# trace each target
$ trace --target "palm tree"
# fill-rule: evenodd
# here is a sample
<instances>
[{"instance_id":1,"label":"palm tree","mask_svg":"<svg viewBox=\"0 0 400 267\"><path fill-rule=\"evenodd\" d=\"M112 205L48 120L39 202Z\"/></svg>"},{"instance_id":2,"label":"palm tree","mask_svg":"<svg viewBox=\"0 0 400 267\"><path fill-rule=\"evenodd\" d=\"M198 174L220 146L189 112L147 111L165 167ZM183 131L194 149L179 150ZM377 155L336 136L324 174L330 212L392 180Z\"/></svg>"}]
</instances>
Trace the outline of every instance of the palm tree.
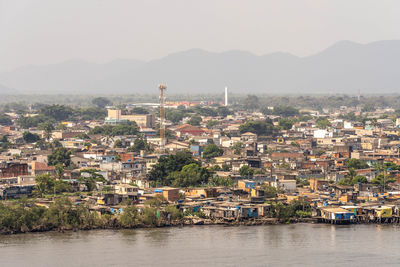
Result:
<instances>
[{"instance_id":1,"label":"palm tree","mask_svg":"<svg viewBox=\"0 0 400 267\"><path fill-rule=\"evenodd\" d=\"M351 181L357 174L357 173L354 168L349 168L347 173L345 177L350 179Z\"/></svg>"},{"instance_id":2,"label":"palm tree","mask_svg":"<svg viewBox=\"0 0 400 267\"><path fill-rule=\"evenodd\" d=\"M49 142L52 136L52 132L54 129L54 127L52 123L50 122L44 122L39 125L39 128L44 131L44 136L47 142Z\"/></svg>"}]
</instances>

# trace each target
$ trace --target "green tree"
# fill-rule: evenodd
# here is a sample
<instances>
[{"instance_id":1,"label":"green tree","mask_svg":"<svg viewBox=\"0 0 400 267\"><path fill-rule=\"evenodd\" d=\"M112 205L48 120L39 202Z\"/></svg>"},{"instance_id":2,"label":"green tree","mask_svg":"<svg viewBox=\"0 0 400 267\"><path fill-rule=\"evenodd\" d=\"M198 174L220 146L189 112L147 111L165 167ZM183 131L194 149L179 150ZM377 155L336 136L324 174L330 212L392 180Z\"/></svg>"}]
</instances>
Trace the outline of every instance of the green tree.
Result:
<instances>
[{"instance_id":1,"label":"green tree","mask_svg":"<svg viewBox=\"0 0 400 267\"><path fill-rule=\"evenodd\" d=\"M245 123L239 126L239 129L241 133L250 132L254 133L258 135L270 135L274 134L276 129L274 127L272 123L272 121L268 120L264 121L248 121Z\"/></svg>"},{"instance_id":2,"label":"green tree","mask_svg":"<svg viewBox=\"0 0 400 267\"><path fill-rule=\"evenodd\" d=\"M149 112L146 108L140 107L134 107L131 111L132 114L149 114Z\"/></svg>"},{"instance_id":3,"label":"green tree","mask_svg":"<svg viewBox=\"0 0 400 267\"><path fill-rule=\"evenodd\" d=\"M235 142L232 146L231 148L234 152L234 154L239 155L241 154L243 143L239 142Z\"/></svg>"},{"instance_id":4,"label":"green tree","mask_svg":"<svg viewBox=\"0 0 400 267\"><path fill-rule=\"evenodd\" d=\"M271 115L273 114L273 110L267 107L263 107L260 109L261 113L262 113L266 116Z\"/></svg>"},{"instance_id":5,"label":"green tree","mask_svg":"<svg viewBox=\"0 0 400 267\"><path fill-rule=\"evenodd\" d=\"M206 127L210 129L219 124L220 123L216 120L210 120L208 121L207 121L206 125L208 126Z\"/></svg>"},{"instance_id":6,"label":"green tree","mask_svg":"<svg viewBox=\"0 0 400 267\"><path fill-rule=\"evenodd\" d=\"M187 152L178 152L178 153L165 156L159 158L157 163L153 167L149 174L149 179L159 185L169 185L170 181L167 178L171 172L181 171L184 166L193 163L200 165L200 163L193 159L192 153Z\"/></svg>"},{"instance_id":7,"label":"green tree","mask_svg":"<svg viewBox=\"0 0 400 267\"><path fill-rule=\"evenodd\" d=\"M213 171L221 171L222 169L219 165L215 165L211 167L210 170Z\"/></svg>"},{"instance_id":8,"label":"green tree","mask_svg":"<svg viewBox=\"0 0 400 267\"><path fill-rule=\"evenodd\" d=\"M0 140L0 151L3 152L8 150L8 149L11 145L11 144L8 139L6 135L5 135L1 137Z\"/></svg>"},{"instance_id":9,"label":"green tree","mask_svg":"<svg viewBox=\"0 0 400 267\"><path fill-rule=\"evenodd\" d=\"M346 160L346 166L349 168L360 169L364 169L369 168L369 165L363 161L358 159L352 158Z\"/></svg>"},{"instance_id":10,"label":"green tree","mask_svg":"<svg viewBox=\"0 0 400 267\"><path fill-rule=\"evenodd\" d=\"M230 166L226 164L223 164L222 166L222 170L226 172L230 171Z\"/></svg>"},{"instance_id":11,"label":"green tree","mask_svg":"<svg viewBox=\"0 0 400 267\"><path fill-rule=\"evenodd\" d=\"M357 174L354 168L349 168L347 174L344 176L350 179L351 181Z\"/></svg>"},{"instance_id":12,"label":"green tree","mask_svg":"<svg viewBox=\"0 0 400 267\"><path fill-rule=\"evenodd\" d=\"M23 134L23 138L26 143L32 143L36 142L40 140L40 136L36 134L29 132L25 131Z\"/></svg>"},{"instance_id":13,"label":"green tree","mask_svg":"<svg viewBox=\"0 0 400 267\"><path fill-rule=\"evenodd\" d=\"M366 177L361 175L357 175L352 179L351 184L354 184L352 185L356 184L361 183L359 184L368 183L368 181Z\"/></svg>"},{"instance_id":14,"label":"green tree","mask_svg":"<svg viewBox=\"0 0 400 267\"><path fill-rule=\"evenodd\" d=\"M166 119L176 124L180 122L183 118L185 114L185 112L181 110L177 109L178 110L173 110L167 109L166 112Z\"/></svg>"},{"instance_id":15,"label":"green tree","mask_svg":"<svg viewBox=\"0 0 400 267\"><path fill-rule=\"evenodd\" d=\"M227 116L233 113L231 111L228 107L224 106L220 106L218 107L217 108L217 114L220 116L225 118Z\"/></svg>"},{"instance_id":16,"label":"green tree","mask_svg":"<svg viewBox=\"0 0 400 267\"><path fill-rule=\"evenodd\" d=\"M48 193L52 193L53 191L54 186L55 182L53 178L48 174L43 174L36 176L35 181L36 181L35 192L35 194L39 197L43 197L44 194Z\"/></svg>"},{"instance_id":17,"label":"green tree","mask_svg":"<svg viewBox=\"0 0 400 267\"><path fill-rule=\"evenodd\" d=\"M55 167L56 177L59 179L63 179L64 177L64 167L62 163L57 163Z\"/></svg>"},{"instance_id":18,"label":"green tree","mask_svg":"<svg viewBox=\"0 0 400 267\"><path fill-rule=\"evenodd\" d=\"M196 115L195 115L191 117L188 122L189 124L195 126L199 126L202 121L202 118L200 116Z\"/></svg>"},{"instance_id":19,"label":"green tree","mask_svg":"<svg viewBox=\"0 0 400 267\"><path fill-rule=\"evenodd\" d=\"M24 129L28 129L32 127L37 127L40 123L47 122L52 122L55 120L52 118L48 117L41 114L39 114L39 115L31 117L27 116L21 116L16 122L17 125Z\"/></svg>"},{"instance_id":20,"label":"green tree","mask_svg":"<svg viewBox=\"0 0 400 267\"><path fill-rule=\"evenodd\" d=\"M328 119L324 118L318 118L316 122L317 129L318 128L323 129L327 129L326 128L331 126L331 124Z\"/></svg>"},{"instance_id":21,"label":"green tree","mask_svg":"<svg viewBox=\"0 0 400 267\"><path fill-rule=\"evenodd\" d=\"M254 168L253 170L250 166L246 165L243 165L239 170L239 174L242 176L249 177L253 176L254 172Z\"/></svg>"},{"instance_id":22,"label":"green tree","mask_svg":"<svg viewBox=\"0 0 400 267\"><path fill-rule=\"evenodd\" d=\"M133 146L132 146L128 148L128 152L134 152L138 153L142 150L143 150L147 152L153 151L152 150L149 144L142 138L139 138L135 139Z\"/></svg>"},{"instance_id":23,"label":"green tree","mask_svg":"<svg viewBox=\"0 0 400 267\"><path fill-rule=\"evenodd\" d=\"M71 151L66 149L63 147L58 147L60 148L56 148L52 153L53 154L48 155L48 164L51 166L55 166L58 164L60 164L66 167L70 166L71 162Z\"/></svg>"},{"instance_id":24,"label":"green tree","mask_svg":"<svg viewBox=\"0 0 400 267\"><path fill-rule=\"evenodd\" d=\"M385 162L383 167L382 166L382 170L383 168L388 170L390 169L391 170L400 170L400 166L392 162Z\"/></svg>"},{"instance_id":25,"label":"green tree","mask_svg":"<svg viewBox=\"0 0 400 267\"><path fill-rule=\"evenodd\" d=\"M354 168L349 168L347 173L344 178L339 181L338 184L341 185L352 185L352 181L354 180L357 175L357 174Z\"/></svg>"},{"instance_id":26,"label":"green tree","mask_svg":"<svg viewBox=\"0 0 400 267\"><path fill-rule=\"evenodd\" d=\"M130 122L132 123L125 124L121 124L113 127L111 133L112 136L123 135L136 135L138 132L138 128L136 123L134 122Z\"/></svg>"},{"instance_id":27,"label":"green tree","mask_svg":"<svg viewBox=\"0 0 400 267\"><path fill-rule=\"evenodd\" d=\"M137 226L139 221L138 209L137 208L135 205L129 205L123 209L123 213L120 215L119 220L122 226L128 228L132 228Z\"/></svg>"},{"instance_id":28,"label":"green tree","mask_svg":"<svg viewBox=\"0 0 400 267\"><path fill-rule=\"evenodd\" d=\"M79 134L78 134L74 137L76 138L84 140L87 140L91 138L85 133L81 133Z\"/></svg>"},{"instance_id":29,"label":"green tree","mask_svg":"<svg viewBox=\"0 0 400 267\"><path fill-rule=\"evenodd\" d=\"M168 203L168 201L161 195L156 195L155 197L150 199L145 202L145 205L159 209L163 204Z\"/></svg>"},{"instance_id":30,"label":"green tree","mask_svg":"<svg viewBox=\"0 0 400 267\"><path fill-rule=\"evenodd\" d=\"M291 106L278 106L274 107L272 114L277 115L284 117L289 117L294 116L299 114L299 110Z\"/></svg>"},{"instance_id":31,"label":"green tree","mask_svg":"<svg viewBox=\"0 0 400 267\"><path fill-rule=\"evenodd\" d=\"M55 180L54 185L54 189L55 193L59 193L68 192L73 192L73 190L72 186L68 182L60 180Z\"/></svg>"},{"instance_id":32,"label":"green tree","mask_svg":"<svg viewBox=\"0 0 400 267\"><path fill-rule=\"evenodd\" d=\"M357 117L354 112L350 112L344 115L340 115L339 118L348 120L352 121L356 121L357 119Z\"/></svg>"},{"instance_id":33,"label":"green tree","mask_svg":"<svg viewBox=\"0 0 400 267\"><path fill-rule=\"evenodd\" d=\"M340 180L339 179L338 185L351 185L351 179L345 177L343 178Z\"/></svg>"},{"instance_id":34,"label":"green tree","mask_svg":"<svg viewBox=\"0 0 400 267\"><path fill-rule=\"evenodd\" d=\"M298 117L298 121L302 122L306 122L312 119L312 116L311 116L307 114L302 114Z\"/></svg>"},{"instance_id":35,"label":"green tree","mask_svg":"<svg viewBox=\"0 0 400 267\"><path fill-rule=\"evenodd\" d=\"M114 148L122 148L123 146L122 141L118 139L118 141L117 139L114 143Z\"/></svg>"},{"instance_id":36,"label":"green tree","mask_svg":"<svg viewBox=\"0 0 400 267\"><path fill-rule=\"evenodd\" d=\"M63 130L61 131L67 130L67 126L61 123L60 123L54 127L56 128L54 129L59 130Z\"/></svg>"},{"instance_id":37,"label":"green tree","mask_svg":"<svg viewBox=\"0 0 400 267\"><path fill-rule=\"evenodd\" d=\"M45 116L52 118L57 121L63 121L68 119L74 114L74 110L70 107L69 107L62 105L54 104L56 105L47 105L42 108L41 107L40 113L44 115Z\"/></svg>"},{"instance_id":38,"label":"green tree","mask_svg":"<svg viewBox=\"0 0 400 267\"><path fill-rule=\"evenodd\" d=\"M148 206L147 205L144 209L143 215L140 218L141 221L144 225L149 226L156 226L158 225L158 221L157 214L156 216L157 211L156 209Z\"/></svg>"},{"instance_id":39,"label":"green tree","mask_svg":"<svg viewBox=\"0 0 400 267\"><path fill-rule=\"evenodd\" d=\"M247 97L243 100L242 104L244 109L248 110L249 111L253 111L258 109L259 107L259 100L257 96L255 95L247 95Z\"/></svg>"},{"instance_id":40,"label":"green tree","mask_svg":"<svg viewBox=\"0 0 400 267\"><path fill-rule=\"evenodd\" d=\"M218 147L217 145L213 144L207 144L209 145L205 146L202 154L203 156L203 158L209 159L221 156L224 152L223 149Z\"/></svg>"},{"instance_id":41,"label":"green tree","mask_svg":"<svg viewBox=\"0 0 400 267\"><path fill-rule=\"evenodd\" d=\"M172 185L178 187L186 187L203 185L208 183L208 180L210 176L210 174L207 169L201 167L197 164L196 163L192 163L184 166L181 171L178 171L174 172L169 175L168 180L172 181Z\"/></svg>"},{"instance_id":42,"label":"green tree","mask_svg":"<svg viewBox=\"0 0 400 267\"><path fill-rule=\"evenodd\" d=\"M94 190L96 187L96 182L100 182L105 183L107 182L105 178L100 174L99 175L98 170L94 169L85 169L80 171L80 176L79 181L84 184L89 192Z\"/></svg>"},{"instance_id":43,"label":"green tree","mask_svg":"<svg viewBox=\"0 0 400 267\"><path fill-rule=\"evenodd\" d=\"M182 211L181 213L178 208L175 206L168 206L166 207L165 208L165 212L166 212L171 215L171 220L175 220L180 219L183 217Z\"/></svg>"},{"instance_id":44,"label":"green tree","mask_svg":"<svg viewBox=\"0 0 400 267\"><path fill-rule=\"evenodd\" d=\"M84 120L100 120L104 119L107 115L107 110L103 108L93 107L89 107L87 108L82 108L76 111L83 121Z\"/></svg>"},{"instance_id":45,"label":"green tree","mask_svg":"<svg viewBox=\"0 0 400 267\"><path fill-rule=\"evenodd\" d=\"M4 125L2 126L8 125L12 125L12 121L10 117L8 115L4 114L0 114L0 125Z\"/></svg>"},{"instance_id":46,"label":"green tree","mask_svg":"<svg viewBox=\"0 0 400 267\"><path fill-rule=\"evenodd\" d=\"M226 177L212 176L209 180L209 185L212 186L218 186L233 187L234 185L234 180L230 177Z\"/></svg>"},{"instance_id":47,"label":"green tree","mask_svg":"<svg viewBox=\"0 0 400 267\"><path fill-rule=\"evenodd\" d=\"M383 173L379 174L371 181L374 185L380 186L382 188L387 188L388 184L396 181L396 178L386 175Z\"/></svg>"},{"instance_id":48,"label":"green tree","mask_svg":"<svg viewBox=\"0 0 400 267\"><path fill-rule=\"evenodd\" d=\"M271 186L267 184L264 184L261 186L264 191L264 197L267 198L274 198L278 196L278 189L275 187Z\"/></svg>"},{"instance_id":49,"label":"green tree","mask_svg":"<svg viewBox=\"0 0 400 267\"><path fill-rule=\"evenodd\" d=\"M104 108L108 105L110 105L113 103L110 100L104 97L97 97L92 100L92 104L98 107L99 108Z\"/></svg>"},{"instance_id":50,"label":"green tree","mask_svg":"<svg viewBox=\"0 0 400 267\"><path fill-rule=\"evenodd\" d=\"M284 130L289 130L291 129L293 125L293 121L289 119L285 118L281 118L278 123L279 127Z\"/></svg>"},{"instance_id":51,"label":"green tree","mask_svg":"<svg viewBox=\"0 0 400 267\"><path fill-rule=\"evenodd\" d=\"M376 107L375 109L375 104L371 102L367 103L362 106L362 112L371 112L375 111Z\"/></svg>"},{"instance_id":52,"label":"green tree","mask_svg":"<svg viewBox=\"0 0 400 267\"><path fill-rule=\"evenodd\" d=\"M122 135L120 136L127 135L135 135L139 132L138 129L137 124L134 122L129 122L129 123L117 125L116 126L108 125L101 126L97 126L92 129L89 134L99 134L107 136L117 136Z\"/></svg>"},{"instance_id":53,"label":"green tree","mask_svg":"<svg viewBox=\"0 0 400 267\"><path fill-rule=\"evenodd\" d=\"M44 131L44 135L45 139L49 142L52 136L52 132L54 129L54 127L52 123L50 122L43 122L38 125L39 129L43 130Z\"/></svg>"}]
</instances>

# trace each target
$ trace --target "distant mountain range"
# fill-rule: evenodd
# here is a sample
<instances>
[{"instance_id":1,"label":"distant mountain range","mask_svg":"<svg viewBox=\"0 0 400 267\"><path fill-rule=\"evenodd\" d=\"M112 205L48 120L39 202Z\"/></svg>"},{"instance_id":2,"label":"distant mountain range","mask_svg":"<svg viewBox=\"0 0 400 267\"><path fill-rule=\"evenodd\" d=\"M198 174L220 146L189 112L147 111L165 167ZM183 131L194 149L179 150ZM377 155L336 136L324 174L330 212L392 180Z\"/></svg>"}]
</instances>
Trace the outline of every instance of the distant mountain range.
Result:
<instances>
[{"instance_id":1,"label":"distant mountain range","mask_svg":"<svg viewBox=\"0 0 400 267\"><path fill-rule=\"evenodd\" d=\"M16 94L17 92L18 91L9 88L1 84L0 85L0 94Z\"/></svg>"},{"instance_id":2,"label":"distant mountain range","mask_svg":"<svg viewBox=\"0 0 400 267\"><path fill-rule=\"evenodd\" d=\"M335 93L356 94L359 88L364 93L397 93L400 88L400 40L380 41L367 44L360 44L348 41L342 41L316 54L305 57L299 57L285 53L275 53L259 56L243 51L231 51L220 53L209 52L199 49L194 49L177 53L171 54L163 58L146 62L127 59L120 59L104 64L96 64L79 60L68 61L57 64L42 66L26 66L7 72L0 73L0 92L14 88L20 93L113 94L139 93L144 94L158 93L157 86L160 82L168 84L168 93L184 93L194 94L223 92L223 87L228 86L233 93L255 93L288 94L316 93L320 94Z\"/></svg>"}]
</instances>

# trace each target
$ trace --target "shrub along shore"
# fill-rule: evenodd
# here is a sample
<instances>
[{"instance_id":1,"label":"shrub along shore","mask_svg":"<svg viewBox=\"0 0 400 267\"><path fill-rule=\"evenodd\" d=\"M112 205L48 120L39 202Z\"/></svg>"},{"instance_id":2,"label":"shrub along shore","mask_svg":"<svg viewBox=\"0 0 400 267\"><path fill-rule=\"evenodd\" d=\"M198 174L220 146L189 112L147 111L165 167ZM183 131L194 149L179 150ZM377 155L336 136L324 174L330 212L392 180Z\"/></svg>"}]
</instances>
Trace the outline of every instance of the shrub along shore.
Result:
<instances>
[{"instance_id":1,"label":"shrub along shore","mask_svg":"<svg viewBox=\"0 0 400 267\"><path fill-rule=\"evenodd\" d=\"M23 199L16 201L4 201L0 203L0 234L13 234L31 232L61 231L74 230L107 229L125 229L158 227L192 225L214 225L218 224L231 225L251 225L274 224L296 222L305 222L310 220L311 212L304 212L295 209L300 205L295 203L285 206L280 203L272 204L275 205L272 218L239 220L230 220L212 219L208 218L200 211L195 212L187 211L183 213L174 205L165 205L161 199L153 199L147 202L139 208L135 205L129 202L122 206L122 212L114 214L102 213L92 209L87 205L77 205L71 201L66 197L59 197L47 207L35 204L33 201Z\"/></svg>"}]
</instances>

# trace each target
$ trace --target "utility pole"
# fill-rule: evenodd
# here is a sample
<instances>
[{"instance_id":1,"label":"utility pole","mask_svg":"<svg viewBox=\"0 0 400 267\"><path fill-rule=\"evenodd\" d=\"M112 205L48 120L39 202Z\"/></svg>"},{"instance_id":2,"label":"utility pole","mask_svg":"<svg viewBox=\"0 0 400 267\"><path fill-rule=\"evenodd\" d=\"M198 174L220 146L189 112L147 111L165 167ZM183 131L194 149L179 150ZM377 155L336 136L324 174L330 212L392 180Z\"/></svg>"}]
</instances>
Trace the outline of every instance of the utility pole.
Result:
<instances>
[{"instance_id":1,"label":"utility pole","mask_svg":"<svg viewBox=\"0 0 400 267\"><path fill-rule=\"evenodd\" d=\"M164 153L165 147L165 91L167 87L165 84L161 84L157 87L159 87L160 93L159 102L160 100L160 136L161 142L160 140L159 154Z\"/></svg>"}]
</instances>

